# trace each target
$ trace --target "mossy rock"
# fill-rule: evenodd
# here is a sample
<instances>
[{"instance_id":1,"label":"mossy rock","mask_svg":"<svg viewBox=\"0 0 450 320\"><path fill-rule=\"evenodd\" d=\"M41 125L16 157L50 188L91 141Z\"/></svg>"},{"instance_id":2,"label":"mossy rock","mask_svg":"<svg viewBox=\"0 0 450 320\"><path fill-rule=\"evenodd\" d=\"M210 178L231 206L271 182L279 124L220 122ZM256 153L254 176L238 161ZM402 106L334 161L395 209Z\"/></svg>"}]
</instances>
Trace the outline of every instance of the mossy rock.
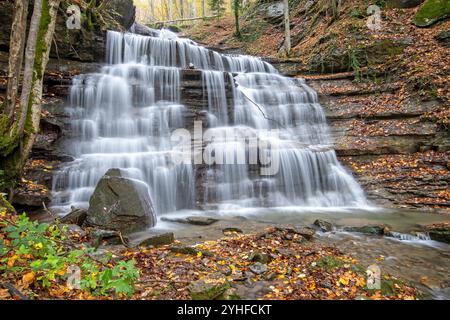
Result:
<instances>
[{"instance_id":1,"label":"mossy rock","mask_svg":"<svg viewBox=\"0 0 450 320\"><path fill-rule=\"evenodd\" d=\"M193 300L223 300L223 295L230 286L228 282L222 283L215 283L203 280L199 280L192 283L187 287Z\"/></svg>"},{"instance_id":2,"label":"mossy rock","mask_svg":"<svg viewBox=\"0 0 450 320\"><path fill-rule=\"evenodd\" d=\"M419 27L427 27L432 25L438 21L449 18L450 16L450 0L427 0L419 9L416 14L413 20L414 24Z\"/></svg>"}]
</instances>

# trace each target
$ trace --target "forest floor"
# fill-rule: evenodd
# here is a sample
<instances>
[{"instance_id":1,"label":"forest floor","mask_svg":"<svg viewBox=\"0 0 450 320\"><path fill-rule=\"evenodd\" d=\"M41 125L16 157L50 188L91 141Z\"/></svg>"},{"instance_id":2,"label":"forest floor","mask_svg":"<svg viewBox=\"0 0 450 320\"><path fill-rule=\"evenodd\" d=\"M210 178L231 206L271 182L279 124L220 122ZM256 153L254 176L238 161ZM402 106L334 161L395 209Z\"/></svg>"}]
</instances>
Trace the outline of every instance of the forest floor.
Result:
<instances>
[{"instance_id":1,"label":"forest floor","mask_svg":"<svg viewBox=\"0 0 450 320\"><path fill-rule=\"evenodd\" d=\"M310 233L292 227L270 228L256 234L242 234L231 231L218 240L201 242L194 246L187 246L178 241L170 245L127 248L121 245L101 247L95 257L90 263L94 263L109 251L114 258L104 266L92 274L81 274L82 279L94 279L103 268L112 267L120 261L132 261L139 273L133 284L133 293L129 295L112 293L108 291L96 294L91 290L79 290L69 288L67 280L69 275L70 265L61 264L51 278L47 278L44 269L36 270L36 262L40 259L56 261L58 257L42 255L42 250L46 250L46 244L38 243L14 247L15 235L8 228L19 220L15 217L3 212L1 216L0 242L3 250L8 250L0 261L0 299L189 299L377 299L415 299L420 297L420 292L400 279L384 273L382 277L380 289L367 289L367 280L366 267L352 257L341 252L338 248L321 244L310 237ZM89 233L71 232L69 238L62 240L55 240L50 233L45 234L48 239L55 241L55 245L62 241L71 245L90 246ZM20 237L25 238L28 231L23 231ZM66 254L61 248L59 256Z\"/></svg>"}]
</instances>

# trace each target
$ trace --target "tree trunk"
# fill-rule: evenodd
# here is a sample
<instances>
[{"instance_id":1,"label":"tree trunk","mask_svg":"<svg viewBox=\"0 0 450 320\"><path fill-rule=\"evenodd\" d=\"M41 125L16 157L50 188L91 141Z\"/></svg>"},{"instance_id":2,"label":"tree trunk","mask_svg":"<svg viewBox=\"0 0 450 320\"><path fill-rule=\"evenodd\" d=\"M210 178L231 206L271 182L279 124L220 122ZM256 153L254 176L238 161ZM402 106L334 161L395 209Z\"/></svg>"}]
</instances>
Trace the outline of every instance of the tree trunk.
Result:
<instances>
[{"instance_id":1,"label":"tree trunk","mask_svg":"<svg viewBox=\"0 0 450 320\"><path fill-rule=\"evenodd\" d=\"M284 0L284 15L285 35L285 50L287 55L289 55L291 50L291 41L290 30L289 11L289 2L288 0Z\"/></svg>"},{"instance_id":2,"label":"tree trunk","mask_svg":"<svg viewBox=\"0 0 450 320\"><path fill-rule=\"evenodd\" d=\"M61 0L43 0L42 13L37 40L37 45L35 54L34 71L32 89L28 104L29 106L27 118L30 120L31 128L28 128L27 136L23 143L23 147L21 153L21 165L23 165L28 157L34 142L35 137L39 129L41 114L41 109L44 71L45 71L49 58L59 5Z\"/></svg>"},{"instance_id":3,"label":"tree trunk","mask_svg":"<svg viewBox=\"0 0 450 320\"><path fill-rule=\"evenodd\" d=\"M240 32L239 18L240 2L238 2L242 0L233 0L234 6L233 4L235 22L235 34L237 37L241 37Z\"/></svg>"},{"instance_id":4,"label":"tree trunk","mask_svg":"<svg viewBox=\"0 0 450 320\"><path fill-rule=\"evenodd\" d=\"M183 19L185 15L184 10L184 0L179 0L179 5L180 9L179 7L180 13L180 18Z\"/></svg>"},{"instance_id":5,"label":"tree trunk","mask_svg":"<svg viewBox=\"0 0 450 320\"><path fill-rule=\"evenodd\" d=\"M29 118L29 102L32 89L33 81L34 66L36 51L37 41L42 13L42 0L35 0L28 36L25 55L25 65L24 69L20 105L20 116L18 126L18 134L20 138L22 136L27 118Z\"/></svg>"},{"instance_id":6,"label":"tree trunk","mask_svg":"<svg viewBox=\"0 0 450 320\"><path fill-rule=\"evenodd\" d=\"M8 79L7 86L6 103L4 112L8 117L11 124L14 120L14 114L20 76L24 51L26 35L26 30L28 7L28 0L15 0L15 11L11 30L10 43L8 67Z\"/></svg>"},{"instance_id":7,"label":"tree trunk","mask_svg":"<svg viewBox=\"0 0 450 320\"><path fill-rule=\"evenodd\" d=\"M202 17L204 18L206 16L205 5L205 0L202 0Z\"/></svg>"},{"instance_id":8,"label":"tree trunk","mask_svg":"<svg viewBox=\"0 0 450 320\"><path fill-rule=\"evenodd\" d=\"M172 20L172 0L168 0L168 20Z\"/></svg>"}]
</instances>

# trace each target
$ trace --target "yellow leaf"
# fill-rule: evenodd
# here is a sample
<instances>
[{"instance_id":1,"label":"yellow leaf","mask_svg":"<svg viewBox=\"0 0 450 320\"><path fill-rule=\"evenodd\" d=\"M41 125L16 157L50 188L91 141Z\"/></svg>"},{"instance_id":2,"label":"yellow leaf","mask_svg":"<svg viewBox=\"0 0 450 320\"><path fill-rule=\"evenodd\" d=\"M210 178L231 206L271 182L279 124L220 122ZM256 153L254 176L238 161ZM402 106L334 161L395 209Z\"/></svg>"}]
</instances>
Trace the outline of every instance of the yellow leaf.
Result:
<instances>
[{"instance_id":1,"label":"yellow leaf","mask_svg":"<svg viewBox=\"0 0 450 320\"><path fill-rule=\"evenodd\" d=\"M35 277L35 276L34 272L28 272L30 273L26 273L22 278L22 281L25 287L28 287L30 283L31 284L34 281Z\"/></svg>"},{"instance_id":2,"label":"yellow leaf","mask_svg":"<svg viewBox=\"0 0 450 320\"><path fill-rule=\"evenodd\" d=\"M43 244L40 242L36 244L35 243L34 248L37 250L39 250L43 248Z\"/></svg>"},{"instance_id":3,"label":"yellow leaf","mask_svg":"<svg viewBox=\"0 0 450 320\"><path fill-rule=\"evenodd\" d=\"M202 253L200 250L197 254L197 257L202 257Z\"/></svg>"},{"instance_id":4,"label":"yellow leaf","mask_svg":"<svg viewBox=\"0 0 450 320\"><path fill-rule=\"evenodd\" d=\"M342 277L339 279L339 283L340 283L346 286L348 285L349 281L347 278Z\"/></svg>"},{"instance_id":5,"label":"yellow leaf","mask_svg":"<svg viewBox=\"0 0 450 320\"><path fill-rule=\"evenodd\" d=\"M13 267L15 262L18 258L18 256L16 255L14 255L10 258L9 259L7 263L8 267L11 268Z\"/></svg>"}]
</instances>

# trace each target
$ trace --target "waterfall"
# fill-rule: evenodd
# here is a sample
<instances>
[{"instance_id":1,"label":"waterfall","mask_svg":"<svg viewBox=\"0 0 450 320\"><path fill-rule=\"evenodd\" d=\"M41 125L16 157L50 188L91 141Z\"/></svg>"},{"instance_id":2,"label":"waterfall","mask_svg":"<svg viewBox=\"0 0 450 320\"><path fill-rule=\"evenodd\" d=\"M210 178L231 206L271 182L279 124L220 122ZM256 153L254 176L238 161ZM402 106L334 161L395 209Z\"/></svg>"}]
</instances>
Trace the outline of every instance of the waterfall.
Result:
<instances>
[{"instance_id":1,"label":"waterfall","mask_svg":"<svg viewBox=\"0 0 450 320\"><path fill-rule=\"evenodd\" d=\"M81 75L73 79L67 109L71 119L71 137L64 143L67 150L76 159L62 166L54 175L52 208L57 212L64 213L69 211L71 206L86 207L98 181L109 168L121 168L126 175L147 184L157 215L188 209L211 208L217 210L244 207L355 207L366 205L364 193L354 179L339 163L333 149L325 117L316 94L303 80L286 78L278 74L274 67L258 58L244 55L223 55L200 46L190 40L179 38L171 31L161 30L153 37L107 31L107 64L98 73ZM171 138L172 133L187 126L185 115L188 111L181 98L182 70L193 67L200 71L205 100L204 111L207 115L208 123L202 142L206 165L200 166L193 162L173 160L180 152ZM247 152L255 145L262 146L256 153L260 158L256 164L248 161L252 156ZM270 166L277 162L276 170L270 174L262 174L259 167Z\"/></svg>"}]
</instances>

